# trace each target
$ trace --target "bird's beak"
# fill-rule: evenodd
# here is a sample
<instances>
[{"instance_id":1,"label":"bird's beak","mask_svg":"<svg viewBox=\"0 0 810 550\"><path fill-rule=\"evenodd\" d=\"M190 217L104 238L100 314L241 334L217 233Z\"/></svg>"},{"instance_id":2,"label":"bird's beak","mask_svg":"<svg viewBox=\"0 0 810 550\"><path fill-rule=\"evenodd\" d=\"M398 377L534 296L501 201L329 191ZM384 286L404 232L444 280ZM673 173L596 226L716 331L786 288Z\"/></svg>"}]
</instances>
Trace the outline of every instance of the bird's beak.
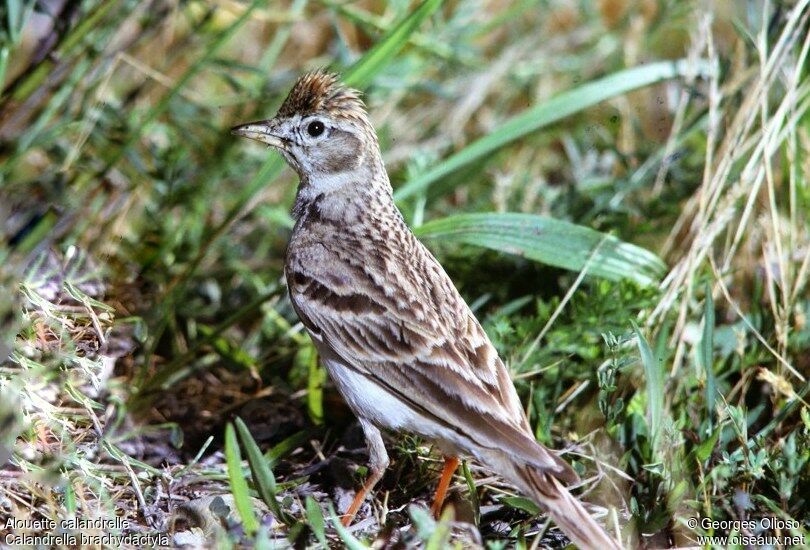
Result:
<instances>
[{"instance_id":1,"label":"bird's beak","mask_svg":"<svg viewBox=\"0 0 810 550\"><path fill-rule=\"evenodd\" d=\"M279 149L285 149L285 140L277 133L277 122L273 119L254 122L236 126L231 129L232 134L244 137L258 141Z\"/></svg>"}]
</instances>

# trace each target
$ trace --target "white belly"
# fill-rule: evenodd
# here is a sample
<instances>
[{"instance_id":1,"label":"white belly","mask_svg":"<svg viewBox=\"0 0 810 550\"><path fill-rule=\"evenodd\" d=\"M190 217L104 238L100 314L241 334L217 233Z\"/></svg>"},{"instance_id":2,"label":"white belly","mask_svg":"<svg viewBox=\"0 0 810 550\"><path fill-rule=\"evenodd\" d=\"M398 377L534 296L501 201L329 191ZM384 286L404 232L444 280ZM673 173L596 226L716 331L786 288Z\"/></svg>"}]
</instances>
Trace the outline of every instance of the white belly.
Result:
<instances>
[{"instance_id":1,"label":"white belly","mask_svg":"<svg viewBox=\"0 0 810 550\"><path fill-rule=\"evenodd\" d=\"M365 376L346 366L340 358L316 335L312 335L313 342L318 350L322 361L332 380L354 414L369 421L379 428L409 432L428 439L437 445L447 456L456 456L473 454L456 432L448 429L417 412L401 400L382 387L372 382Z\"/></svg>"},{"instance_id":2,"label":"white belly","mask_svg":"<svg viewBox=\"0 0 810 550\"><path fill-rule=\"evenodd\" d=\"M338 359L323 357L324 364L336 386L355 414L367 419L378 426L390 429L410 431L421 435L430 436L436 429L429 426L432 422L426 421L412 409L383 388L370 381L364 376L343 365Z\"/></svg>"}]
</instances>

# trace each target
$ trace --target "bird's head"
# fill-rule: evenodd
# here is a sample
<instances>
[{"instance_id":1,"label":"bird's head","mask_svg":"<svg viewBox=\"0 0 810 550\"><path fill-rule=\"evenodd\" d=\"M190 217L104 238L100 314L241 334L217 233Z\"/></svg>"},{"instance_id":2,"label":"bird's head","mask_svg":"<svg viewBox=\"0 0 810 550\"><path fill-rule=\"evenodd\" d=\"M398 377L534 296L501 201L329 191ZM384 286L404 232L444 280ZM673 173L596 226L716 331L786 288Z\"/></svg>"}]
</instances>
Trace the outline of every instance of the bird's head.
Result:
<instances>
[{"instance_id":1,"label":"bird's head","mask_svg":"<svg viewBox=\"0 0 810 550\"><path fill-rule=\"evenodd\" d=\"M363 103L357 91L341 85L336 75L317 70L303 75L296 82L274 118L233 127L232 133L264 143L279 150L302 180L316 185L320 182L347 180L346 175L362 172L365 165L379 162L379 148L374 130L370 123Z\"/></svg>"}]
</instances>

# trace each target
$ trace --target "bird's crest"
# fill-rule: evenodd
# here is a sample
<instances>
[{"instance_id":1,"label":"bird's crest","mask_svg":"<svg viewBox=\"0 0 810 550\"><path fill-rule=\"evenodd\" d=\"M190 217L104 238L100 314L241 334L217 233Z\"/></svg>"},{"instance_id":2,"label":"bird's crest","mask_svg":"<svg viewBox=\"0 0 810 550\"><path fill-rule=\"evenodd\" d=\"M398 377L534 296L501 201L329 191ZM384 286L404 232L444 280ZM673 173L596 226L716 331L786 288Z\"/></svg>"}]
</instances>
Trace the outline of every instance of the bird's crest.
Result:
<instances>
[{"instance_id":1,"label":"bird's crest","mask_svg":"<svg viewBox=\"0 0 810 550\"><path fill-rule=\"evenodd\" d=\"M339 80L337 75L319 69L304 74L297 80L278 112L278 117L288 117L297 114L306 115L320 112L335 116L343 116L362 119L368 121L364 103L360 98L358 91L344 86Z\"/></svg>"}]
</instances>

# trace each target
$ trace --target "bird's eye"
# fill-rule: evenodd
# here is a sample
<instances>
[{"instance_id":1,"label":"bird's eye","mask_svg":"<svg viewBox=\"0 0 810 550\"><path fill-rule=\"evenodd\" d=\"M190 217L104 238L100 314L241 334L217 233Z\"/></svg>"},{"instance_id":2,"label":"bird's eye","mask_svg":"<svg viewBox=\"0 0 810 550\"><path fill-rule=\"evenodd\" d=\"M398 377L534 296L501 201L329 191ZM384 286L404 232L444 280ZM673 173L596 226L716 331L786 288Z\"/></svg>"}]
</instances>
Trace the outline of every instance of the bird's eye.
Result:
<instances>
[{"instance_id":1,"label":"bird's eye","mask_svg":"<svg viewBox=\"0 0 810 550\"><path fill-rule=\"evenodd\" d=\"M316 137L322 134L324 130L324 124L319 121L313 121L307 126L307 131L311 137Z\"/></svg>"}]
</instances>

